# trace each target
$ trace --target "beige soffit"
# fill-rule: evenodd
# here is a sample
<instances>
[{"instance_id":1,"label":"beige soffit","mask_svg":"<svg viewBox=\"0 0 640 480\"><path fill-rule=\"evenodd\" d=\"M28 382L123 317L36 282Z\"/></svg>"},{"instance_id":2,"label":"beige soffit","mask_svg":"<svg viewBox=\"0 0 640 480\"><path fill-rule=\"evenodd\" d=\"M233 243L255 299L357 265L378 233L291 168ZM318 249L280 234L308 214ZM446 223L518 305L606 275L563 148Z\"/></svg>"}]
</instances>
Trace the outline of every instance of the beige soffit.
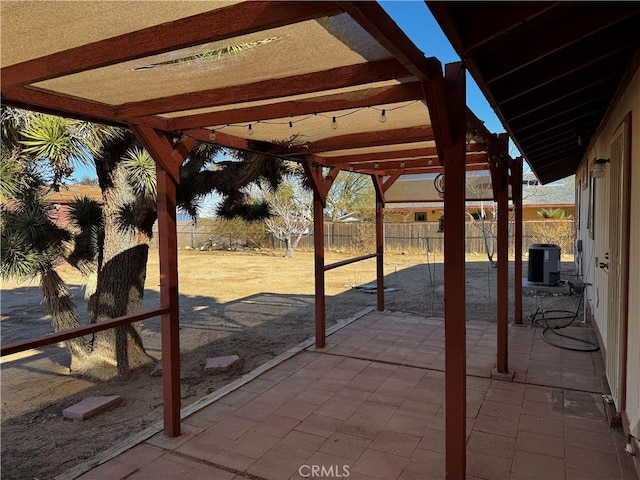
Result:
<instances>
[{"instance_id":1,"label":"beige soffit","mask_svg":"<svg viewBox=\"0 0 640 480\"><path fill-rule=\"evenodd\" d=\"M315 72L333 68L389 58L390 54L374 39L346 14L334 17L307 21L291 25L157 55L41 82L34 85L44 89L114 105L186 93L251 83ZM160 65L153 68L140 68L191 57L196 54L240 45L240 52L202 60ZM344 30L350 31L350 35L341 35ZM242 45L252 45L243 49Z\"/></svg>"},{"instance_id":2,"label":"beige soffit","mask_svg":"<svg viewBox=\"0 0 640 480\"><path fill-rule=\"evenodd\" d=\"M13 48L3 48L0 55L2 67L18 63L75 47L167 22L228 6L239 2L233 1L61 1L11 1L1 0L0 7L1 44Z\"/></svg>"}]
</instances>

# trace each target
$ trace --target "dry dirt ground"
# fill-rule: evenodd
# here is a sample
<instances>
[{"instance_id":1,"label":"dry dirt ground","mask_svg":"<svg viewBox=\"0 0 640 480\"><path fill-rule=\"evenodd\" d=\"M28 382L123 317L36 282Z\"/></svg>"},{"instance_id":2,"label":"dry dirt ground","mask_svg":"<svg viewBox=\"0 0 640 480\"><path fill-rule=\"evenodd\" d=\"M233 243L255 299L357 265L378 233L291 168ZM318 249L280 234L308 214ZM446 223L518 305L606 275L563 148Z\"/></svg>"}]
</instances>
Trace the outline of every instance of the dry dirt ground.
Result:
<instances>
[{"instance_id":1,"label":"dry dirt ground","mask_svg":"<svg viewBox=\"0 0 640 480\"><path fill-rule=\"evenodd\" d=\"M180 286L182 402L186 406L313 335L313 253L300 251L291 259L282 258L279 252L215 252L181 251L179 258ZM69 375L69 355L59 345L2 358L1 381L2 406L1 445L2 479L49 479L162 419L161 378L149 376L149 371L139 372L124 379L101 383ZM443 316L443 259L418 255L388 254L385 258L386 285L399 289L386 295L386 308L430 316ZM36 280L29 284L3 283L1 299L1 335L4 344L49 333L51 329L38 285ZM375 304L375 295L350 287L375 281L375 260L368 260L326 272L327 326ZM467 258L467 319L494 321L496 272L483 257ZM123 406L83 422L63 420L61 410L88 396L116 394L124 398ZM242 367L231 373L214 376L202 373L206 357L238 354L243 360ZM577 308L577 297L524 295L524 315L533 313L541 301L546 309L560 303L565 308ZM146 308L153 308L159 305L157 251L151 251L145 297ZM144 341L149 353L158 358L160 344L159 319L144 321ZM61 271L69 283L82 313L87 309L82 296L81 278L68 267L62 267ZM350 258L347 254L327 253L327 263ZM569 276L573 263L564 263L563 268Z\"/></svg>"}]
</instances>

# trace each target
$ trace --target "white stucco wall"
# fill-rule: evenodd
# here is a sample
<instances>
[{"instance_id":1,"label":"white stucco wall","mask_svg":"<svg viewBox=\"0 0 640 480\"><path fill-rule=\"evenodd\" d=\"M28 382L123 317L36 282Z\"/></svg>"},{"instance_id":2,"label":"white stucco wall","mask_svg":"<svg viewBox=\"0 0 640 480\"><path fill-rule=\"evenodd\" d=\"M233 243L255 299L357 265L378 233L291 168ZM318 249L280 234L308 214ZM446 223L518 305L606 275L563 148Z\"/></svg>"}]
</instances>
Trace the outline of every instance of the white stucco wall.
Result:
<instances>
[{"instance_id":1,"label":"white stucco wall","mask_svg":"<svg viewBox=\"0 0 640 480\"><path fill-rule=\"evenodd\" d=\"M631 112L631 133L630 137L631 165L631 202L629 274L628 340L626 409L633 435L640 438L640 188L640 69L636 69L632 79L588 153L579 170L576 181L590 178L584 171L595 158L611 158L611 141L614 134L627 115ZM583 241L583 254L582 269L585 283L590 284L585 291L585 302L589 303L605 346L607 342L607 274L603 269L597 268L596 261L604 261L603 256L609 249L608 227L609 170L604 179L597 179L596 192L595 238L590 240L587 225L587 217L589 205L589 188L577 190L577 199L580 203L580 226L577 237Z\"/></svg>"}]
</instances>

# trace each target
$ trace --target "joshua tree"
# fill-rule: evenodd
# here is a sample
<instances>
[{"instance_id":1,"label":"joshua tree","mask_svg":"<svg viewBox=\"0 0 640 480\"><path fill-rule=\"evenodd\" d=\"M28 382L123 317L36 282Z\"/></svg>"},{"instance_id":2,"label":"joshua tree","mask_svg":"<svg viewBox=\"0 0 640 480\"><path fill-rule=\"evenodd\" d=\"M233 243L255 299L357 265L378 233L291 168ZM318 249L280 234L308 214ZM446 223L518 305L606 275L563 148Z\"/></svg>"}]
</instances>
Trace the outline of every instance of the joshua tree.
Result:
<instances>
[{"instance_id":1,"label":"joshua tree","mask_svg":"<svg viewBox=\"0 0 640 480\"><path fill-rule=\"evenodd\" d=\"M5 276L30 277L40 276L43 291L56 330L63 330L80 324L75 307L61 278L54 270L63 259L86 273L95 272L95 290L89 292L89 320L95 322L141 312L150 238L157 215L156 206L155 163L139 144L133 134L126 130L11 109L2 109L2 182L0 190L3 199L2 216L2 271ZM214 163L220 147L202 144L196 147L181 168L177 202L185 212L195 215L200 200L212 191L219 191L225 197L219 211L222 216L256 220L270 215L267 203L250 201L242 189L259 179L276 188L286 168L279 159L236 153L234 162ZM138 324L97 333L90 344L82 338L68 344L76 368L99 378L125 374L133 368L154 363L144 350ZM91 206L91 216L83 208L92 204L86 200L76 202L70 231L54 225L47 214L47 206L40 193L46 188L59 189L71 175L76 162L94 163L102 195L102 211L96 215L95 204Z\"/></svg>"}]
</instances>

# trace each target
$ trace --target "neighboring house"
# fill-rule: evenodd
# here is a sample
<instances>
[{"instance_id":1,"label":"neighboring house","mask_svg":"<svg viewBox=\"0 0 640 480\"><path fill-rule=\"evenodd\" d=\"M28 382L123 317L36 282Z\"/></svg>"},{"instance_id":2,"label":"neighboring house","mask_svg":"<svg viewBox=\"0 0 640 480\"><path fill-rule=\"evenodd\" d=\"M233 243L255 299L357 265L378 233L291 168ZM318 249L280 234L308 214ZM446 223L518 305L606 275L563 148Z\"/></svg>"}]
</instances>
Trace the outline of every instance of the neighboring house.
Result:
<instances>
[{"instance_id":1,"label":"neighboring house","mask_svg":"<svg viewBox=\"0 0 640 480\"><path fill-rule=\"evenodd\" d=\"M45 195L45 200L52 204L52 209L50 215L51 219L58 225L63 226L67 226L69 222L69 205L77 198L88 197L102 204L102 196L100 186L84 185L70 185L60 188L59 192L51 191Z\"/></svg>"},{"instance_id":2,"label":"neighboring house","mask_svg":"<svg viewBox=\"0 0 640 480\"><path fill-rule=\"evenodd\" d=\"M387 203L385 211L385 221L391 223L406 222L436 222L443 214L444 204L440 199L434 185L434 175L400 177L387 193ZM571 176L542 186L533 173L525 173L523 177L523 221L541 220L543 210L563 210L566 218L573 218L575 213L575 177ZM492 197L491 180L488 172L467 172L467 212L478 219L483 210L487 216L492 216ZM418 189L421 193L419 197L425 201L415 203L404 202L401 200L410 198Z\"/></svg>"}]
</instances>

